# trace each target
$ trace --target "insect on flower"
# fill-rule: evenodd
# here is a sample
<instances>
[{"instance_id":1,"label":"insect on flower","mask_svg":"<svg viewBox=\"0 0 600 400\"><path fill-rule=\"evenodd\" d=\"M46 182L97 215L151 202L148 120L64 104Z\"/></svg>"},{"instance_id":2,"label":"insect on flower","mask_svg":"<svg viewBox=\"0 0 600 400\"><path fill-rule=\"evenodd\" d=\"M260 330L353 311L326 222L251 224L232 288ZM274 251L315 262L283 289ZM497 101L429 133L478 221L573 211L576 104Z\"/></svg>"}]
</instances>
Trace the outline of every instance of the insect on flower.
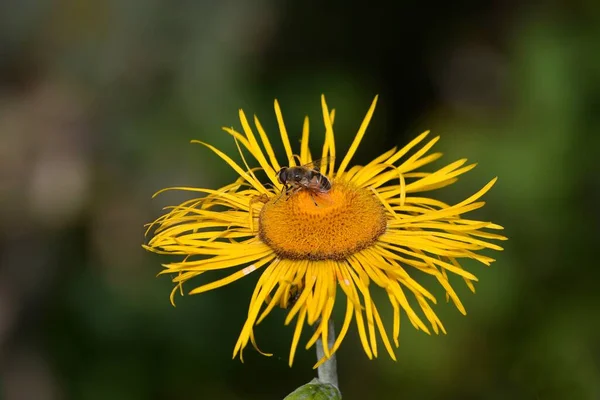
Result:
<instances>
[{"instance_id":1,"label":"insect on flower","mask_svg":"<svg viewBox=\"0 0 600 400\"><path fill-rule=\"evenodd\" d=\"M282 167L277 173L277 180L284 186L282 194L286 194L287 198L303 190L307 191L311 196L315 205L318 205L314 198L315 195L323 194L329 192L332 186L331 181L323 174L320 171L322 165L327 165L333 162L333 157L326 157L300 166L288 167Z\"/></svg>"}]
</instances>

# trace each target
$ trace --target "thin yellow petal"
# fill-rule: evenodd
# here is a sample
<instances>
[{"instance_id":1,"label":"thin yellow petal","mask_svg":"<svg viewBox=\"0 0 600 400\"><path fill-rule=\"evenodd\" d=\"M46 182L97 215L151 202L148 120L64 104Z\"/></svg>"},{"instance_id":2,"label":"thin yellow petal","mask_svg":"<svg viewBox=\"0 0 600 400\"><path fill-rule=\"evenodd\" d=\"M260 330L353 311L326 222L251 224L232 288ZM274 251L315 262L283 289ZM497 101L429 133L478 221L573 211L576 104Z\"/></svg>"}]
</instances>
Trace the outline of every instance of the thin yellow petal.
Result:
<instances>
[{"instance_id":1,"label":"thin yellow petal","mask_svg":"<svg viewBox=\"0 0 600 400\"><path fill-rule=\"evenodd\" d=\"M269 357L273 355L272 353L267 353L262 351L258 346L255 339L254 332L251 332L250 335L250 340L253 346L261 355Z\"/></svg>"},{"instance_id":2,"label":"thin yellow petal","mask_svg":"<svg viewBox=\"0 0 600 400\"><path fill-rule=\"evenodd\" d=\"M378 330L383 342L386 349L391 358L396 362L396 357L392 348L380 316L374 304L373 305L373 313Z\"/></svg>"},{"instance_id":3,"label":"thin yellow petal","mask_svg":"<svg viewBox=\"0 0 600 400\"><path fill-rule=\"evenodd\" d=\"M224 153L217 149L213 146L198 140L193 140L192 143L196 143L201 144L207 147L211 150L226 162L241 176L249 183L255 188L262 193L268 193L267 189L258 181L255 180L248 174L236 163L228 156Z\"/></svg>"},{"instance_id":4,"label":"thin yellow petal","mask_svg":"<svg viewBox=\"0 0 600 400\"><path fill-rule=\"evenodd\" d=\"M289 366L292 366L295 354L298 344L304 323L306 315L306 308L303 308L300 312L295 328L291 346L289 358Z\"/></svg>"},{"instance_id":5,"label":"thin yellow petal","mask_svg":"<svg viewBox=\"0 0 600 400\"><path fill-rule=\"evenodd\" d=\"M426 137L427 137L430 132L431 131L425 131L418 136L401 149L395 154L387 160L387 163L393 164L406 154L414 147L418 144Z\"/></svg>"},{"instance_id":6,"label":"thin yellow petal","mask_svg":"<svg viewBox=\"0 0 600 400\"><path fill-rule=\"evenodd\" d=\"M321 326L321 335L323 347L324 352L325 356L329 358L331 354L329 347L328 334L329 334L328 329L328 322L331 317L331 313L332 313L335 301L335 297L328 297L327 301L322 317L320 324Z\"/></svg>"},{"instance_id":7,"label":"thin yellow petal","mask_svg":"<svg viewBox=\"0 0 600 400\"><path fill-rule=\"evenodd\" d=\"M336 352L340 346L348 331L353 318L353 311L354 307L352 301L347 301L346 307L346 311L343 324L341 329L338 334L336 340L332 349L331 350L332 353Z\"/></svg>"},{"instance_id":8,"label":"thin yellow petal","mask_svg":"<svg viewBox=\"0 0 600 400\"><path fill-rule=\"evenodd\" d=\"M397 301L395 297L388 291L388 296L391 304L393 308L394 321L393 322L393 337L396 347L399 347L399 343L400 321L400 317L399 306Z\"/></svg>"},{"instance_id":9,"label":"thin yellow petal","mask_svg":"<svg viewBox=\"0 0 600 400\"><path fill-rule=\"evenodd\" d=\"M269 158L271 164L274 171L279 171L280 167L270 142L267 135L260 122L256 115L254 117L254 122L257 129L261 138L261 140Z\"/></svg>"},{"instance_id":10,"label":"thin yellow petal","mask_svg":"<svg viewBox=\"0 0 600 400\"><path fill-rule=\"evenodd\" d=\"M271 165L266 159L259 144L258 143L245 115L242 109L239 110L239 115L242 126L248 140L249 144L248 149L258 162L265 172L273 184L278 184L277 179L275 175L276 172Z\"/></svg>"},{"instance_id":11,"label":"thin yellow petal","mask_svg":"<svg viewBox=\"0 0 600 400\"><path fill-rule=\"evenodd\" d=\"M316 283L316 276L315 267L312 263L308 265L307 272L305 279L305 285L301 295L296 302L296 303L288 313L285 320L285 325L288 325L294 317L306 303L308 298L311 294Z\"/></svg>"},{"instance_id":12,"label":"thin yellow petal","mask_svg":"<svg viewBox=\"0 0 600 400\"><path fill-rule=\"evenodd\" d=\"M322 158L324 159L329 156L332 161L321 167L322 173L326 175L331 175L331 169L330 167L331 163L336 156L332 122L330 113L328 109L324 95L321 95L321 101L324 124L326 129L325 136L325 141L323 147L322 154Z\"/></svg>"},{"instance_id":13,"label":"thin yellow petal","mask_svg":"<svg viewBox=\"0 0 600 400\"><path fill-rule=\"evenodd\" d=\"M292 284L284 284L284 282L291 282L293 272L295 266L293 262L281 262L278 267L282 269L278 288L277 289L270 302L261 315L257 320L256 325L260 324L278 303L281 304L282 295L283 296L289 292L289 288ZM287 300L285 305L287 306Z\"/></svg>"},{"instance_id":14,"label":"thin yellow petal","mask_svg":"<svg viewBox=\"0 0 600 400\"><path fill-rule=\"evenodd\" d=\"M365 276L361 279L358 273L361 269L359 264L350 260L350 265L353 267L349 271L355 285L359 290L363 297L365 305L365 310L367 322L367 327L369 334L370 347L374 357L377 358L377 345L375 333L375 323L373 318L372 301L368 287L368 282L366 282L366 274L362 273L361 275Z\"/></svg>"},{"instance_id":15,"label":"thin yellow petal","mask_svg":"<svg viewBox=\"0 0 600 400\"><path fill-rule=\"evenodd\" d=\"M369 109L349 149L341 163L337 171L337 175L343 174L360 144L372 117L374 113L378 98L376 95Z\"/></svg>"},{"instance_id":16,"label":"thin yellow petal","mask_svg":"<svg viewBox=\"0 0 600 400\"><path fill-rule=\"evenodd\" d=\"M300 157L302 165L312 162L312 159L310 154L309 145L309 119L307 115L304 119L303 126L301 142L301 148Z\"/></svg>"},{"instance_id":17,"label":"thin yellow petal","mask_svg":"<svg viewBox=\"0 0 600 400\"><path fill-rule=\"evenodd\" d=\"M482 189L481 189L476 193L463 201L455 205L454 207L458 208L472 203L476 200L480 198L491 189L492 186L496 183L497 179L497 177L488 182Z\"/></svg>"},{"instance_id":18,"label":"thin yellow petal","mask_svg":"<svg viewBox=\"0 0 600 400\"><path fill-rule=\"evenodd\" d=\"M192 290L189 294L197 294L212 290L226 285L248 275L261 267L275 257L272 255L246 267L239 271L226 277L210 283L203 285Z\"/></svg>"},{"instance_id":19,"label":"thin yellow petal","mask_svg":"<svg viewBox=\"0 0 600 400\"><path fill-rule=\"evenodd\" d=\"M274 102L274 108L279 128L282 141L286 154L288 161L288 166L296 166L296 162L292 151L289 139L279 104L276 99Z\"/></svg>"}]
</instances>

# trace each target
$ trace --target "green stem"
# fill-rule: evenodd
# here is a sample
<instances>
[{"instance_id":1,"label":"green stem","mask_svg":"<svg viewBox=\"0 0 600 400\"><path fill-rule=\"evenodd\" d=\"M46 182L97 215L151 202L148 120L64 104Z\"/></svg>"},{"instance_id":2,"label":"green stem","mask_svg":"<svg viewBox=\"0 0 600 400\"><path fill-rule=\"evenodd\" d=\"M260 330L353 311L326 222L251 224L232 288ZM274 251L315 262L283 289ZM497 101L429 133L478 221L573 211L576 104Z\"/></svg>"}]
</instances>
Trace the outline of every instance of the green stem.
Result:
<instances>
[{"instance_id":1,"label":"green stem","mask_svg":"<svg viewBox=\"0 0 600 400\"><path fill-rule=\"evenodd\" d=\"M332 384L334 386L339 389L338 382L337 367L336 356L334 352L328 360L318 367L318 378L320 382ZM334 326L332 318L328 320L328 348L330 352L334 345L336 339ZM319 338L316 343L317 359L318 360L322 359L325 355L321 338Z\"/></svg>"}]
</instances>

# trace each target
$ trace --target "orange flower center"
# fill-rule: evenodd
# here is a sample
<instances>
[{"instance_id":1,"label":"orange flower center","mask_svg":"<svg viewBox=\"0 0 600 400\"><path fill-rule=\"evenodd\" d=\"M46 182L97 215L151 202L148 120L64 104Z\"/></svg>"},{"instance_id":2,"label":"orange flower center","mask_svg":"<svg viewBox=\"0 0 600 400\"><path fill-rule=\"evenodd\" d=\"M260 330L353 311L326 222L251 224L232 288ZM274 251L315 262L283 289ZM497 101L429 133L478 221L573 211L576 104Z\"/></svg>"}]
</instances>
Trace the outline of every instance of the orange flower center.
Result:
<instances>
[{"instance_id":1,"label":"orange flower center","mask_svg":"<svg viewBox=\"0 0 600 400\"><path fill-rule=\"evenodd\" d=\"M350 255L370 246L386 231L386 216L384 208L372 193L367 190L352 187L344 183L335 183L327 194L313 194L304 190L286 197L286 195L273 197L263 206L259 218L259 236L262 241L271 247L279 257L291 259L326 260L343 260Z\"/></svg>"}]
</instances>

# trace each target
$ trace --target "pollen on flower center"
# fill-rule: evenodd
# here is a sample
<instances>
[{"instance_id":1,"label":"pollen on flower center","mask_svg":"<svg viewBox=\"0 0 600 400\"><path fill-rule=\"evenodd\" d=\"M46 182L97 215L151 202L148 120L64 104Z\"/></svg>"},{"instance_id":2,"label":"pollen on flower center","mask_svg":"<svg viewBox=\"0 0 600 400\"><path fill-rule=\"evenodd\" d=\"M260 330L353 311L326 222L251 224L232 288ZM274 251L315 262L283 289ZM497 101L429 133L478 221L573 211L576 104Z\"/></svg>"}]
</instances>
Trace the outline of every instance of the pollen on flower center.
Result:
<instances>
[{"instance_id":1,"label":"pollen on flower center","mask_svg":"<svg viewBox=\"0 0 600 400\"><path fill-rule=\"evenodd\" d=\"M271 247L279 257L291 259L326 260L342 260L354 253L366 248L376 241L378 237L384 233L387 225L385 209L370 191L362 188L355 188L343 183L336 183L327 194L312 195L307 191L301 191L286 197L276 196L264 205L259 215L259 236L262 241Z\"/></svg>"}]
</instances>

